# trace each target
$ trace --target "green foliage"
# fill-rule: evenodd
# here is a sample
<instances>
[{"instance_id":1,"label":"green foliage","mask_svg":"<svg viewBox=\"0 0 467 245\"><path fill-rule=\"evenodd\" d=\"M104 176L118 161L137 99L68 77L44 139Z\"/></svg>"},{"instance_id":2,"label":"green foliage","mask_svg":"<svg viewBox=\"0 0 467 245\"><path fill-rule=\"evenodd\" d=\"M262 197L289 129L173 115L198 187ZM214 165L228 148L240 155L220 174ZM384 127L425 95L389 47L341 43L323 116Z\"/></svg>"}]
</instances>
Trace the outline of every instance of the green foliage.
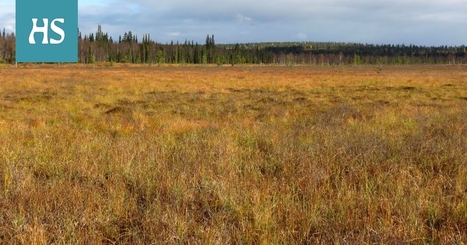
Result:
<instances>
[{"instance_id":1,"label":"green foliage","mask_svg":"<svg viewBox=\"0 0 467 245\"><path fill-rule=\"evenodd\" d=\"M157 53L157 62L159 67L161 67L165 62L165 55L163 50L159 50Z\"/></svg>"},{"instance_id":2,"label":"green foliage","mask_svg":"<svg viewBox=\"0 0 467 245\"><path fill-rule=\"evenodd\" d=\"M221 67L223 64L222 60L220 56L217 56L216 59L216 63L218 67Z\"/></svg>"},{"instance_id":3,"label":"green foliage","mask_svg":"<svg viewBox=\"0 0 467 245\"><path fill-rule=\"evenodd\" d=\"M353 63L353 65L360 65L362 64L362 60L360 55L356 54L354 54Z\"/></svg>"}]
</instances>

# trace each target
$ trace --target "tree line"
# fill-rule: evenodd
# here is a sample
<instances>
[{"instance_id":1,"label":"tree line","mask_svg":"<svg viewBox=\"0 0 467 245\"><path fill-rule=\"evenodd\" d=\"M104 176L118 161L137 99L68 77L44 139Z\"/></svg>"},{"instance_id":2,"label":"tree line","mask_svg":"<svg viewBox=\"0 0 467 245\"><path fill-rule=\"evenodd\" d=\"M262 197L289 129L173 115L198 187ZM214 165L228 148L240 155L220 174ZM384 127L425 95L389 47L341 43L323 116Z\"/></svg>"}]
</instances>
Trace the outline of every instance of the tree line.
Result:
<instances>
[{"instance_id":1,"label":"tree line","mask_svg":"<svg viewBox=\"0 0 467 245\"><path fill-rule=\"evenodd\" d=\"M351 64L355 65L370 64L467 64L466 46L431 46L375 44L329 42L274 42L234 44L215 44L214 35L207 35L205 42L201 44L186 40L182 42L177 41L163 44L152 40L149 34L145 34L141 38L129 31L120 36L115 41L108 33L104 33L99 25L96 32L85 35L78 34L78 52L79 62L84 64L103 62L150 64L215 64L219 65L256 64L276 64L293 66L302 64L325 65L332 65ZM6 33L4 28L0 35L0 63L15 63L15 33Z\"/></svg>"}]
</instances>

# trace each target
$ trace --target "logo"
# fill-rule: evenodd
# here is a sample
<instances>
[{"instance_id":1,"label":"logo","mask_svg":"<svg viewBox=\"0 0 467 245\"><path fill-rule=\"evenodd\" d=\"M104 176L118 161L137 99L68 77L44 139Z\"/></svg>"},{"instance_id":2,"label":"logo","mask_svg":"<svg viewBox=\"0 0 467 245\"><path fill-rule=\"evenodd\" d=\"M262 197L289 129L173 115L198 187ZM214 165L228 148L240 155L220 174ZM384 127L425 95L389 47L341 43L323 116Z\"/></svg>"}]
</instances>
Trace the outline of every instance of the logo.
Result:
<instances>
[{"instance_id":1,"label":"logo","mask_svg":"<svg viewBox=\"0 0 467 245\"><path fill-rule=\"evenodd\" d=\"M78 62L78 4L77 0L16 0L16 62Z\"/></svg>"},{"instance_id":2,"label":"logo","mask_svg":"<svg viewBox=\"0 0 467 245\"><path fill-rule=\"evenodd\" d=\"M47 18L43 18L44 27L38 27L37 24L38 19L37 18L33 18L32 20L33 24L33 28L29 36L29 44L36 44L34 34L39 32L43 34L43 39L42 44L48 44L48 20ZM64 30L59 27L56 26L55 22L57 21L63 24L64 22L64 18L58 18L53 20L51 25L51 29L61 37L60 40L51 39L50 42L52 44L60 44L63 42L65 35Z\"/></svg>"}]
</instances>

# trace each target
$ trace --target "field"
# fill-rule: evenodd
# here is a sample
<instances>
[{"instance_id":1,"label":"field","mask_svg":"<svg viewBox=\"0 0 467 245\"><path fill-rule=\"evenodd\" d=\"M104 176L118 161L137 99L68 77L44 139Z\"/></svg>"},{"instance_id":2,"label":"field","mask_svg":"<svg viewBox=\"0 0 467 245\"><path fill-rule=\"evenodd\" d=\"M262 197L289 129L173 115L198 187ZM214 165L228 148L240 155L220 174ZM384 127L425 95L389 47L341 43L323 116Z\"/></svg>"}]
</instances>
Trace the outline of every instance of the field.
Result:
<instances>
[{"instance_id":1,"label":"field","mask_svg":"<svg viewBox=\"0 0 467 245\"><path fill-rule=\"evenodd\" d=\"M264 66L214 67L175 66L171 67L141 66L121 66L109 67L70 65L19 65L18 68L0 67L0 244L376 244L467 244L467 96L467 66L334 66L270 67Z\"/></svg>"}]
</instances>

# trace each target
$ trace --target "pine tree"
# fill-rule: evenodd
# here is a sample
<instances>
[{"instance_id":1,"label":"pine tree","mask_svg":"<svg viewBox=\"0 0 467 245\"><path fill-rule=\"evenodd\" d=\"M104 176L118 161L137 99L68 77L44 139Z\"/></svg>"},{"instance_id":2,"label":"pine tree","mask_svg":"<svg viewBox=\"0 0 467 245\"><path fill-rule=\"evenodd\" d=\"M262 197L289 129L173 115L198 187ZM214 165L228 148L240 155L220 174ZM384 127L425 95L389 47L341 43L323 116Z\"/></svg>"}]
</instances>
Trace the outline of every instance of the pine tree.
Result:
<instances>
[{"instance_id":1,"label":"pine tree","mask_svg":"<svg viewBox=\"0 0 467 245\"><path fill-rule=\"evenodd\" d=\"M98 29L96 33L95 39L97 40L95 41L100 41L102 40L104 35L103 34L102 30L101 25L98 25Z\"/></svg>"}]
</instances>

